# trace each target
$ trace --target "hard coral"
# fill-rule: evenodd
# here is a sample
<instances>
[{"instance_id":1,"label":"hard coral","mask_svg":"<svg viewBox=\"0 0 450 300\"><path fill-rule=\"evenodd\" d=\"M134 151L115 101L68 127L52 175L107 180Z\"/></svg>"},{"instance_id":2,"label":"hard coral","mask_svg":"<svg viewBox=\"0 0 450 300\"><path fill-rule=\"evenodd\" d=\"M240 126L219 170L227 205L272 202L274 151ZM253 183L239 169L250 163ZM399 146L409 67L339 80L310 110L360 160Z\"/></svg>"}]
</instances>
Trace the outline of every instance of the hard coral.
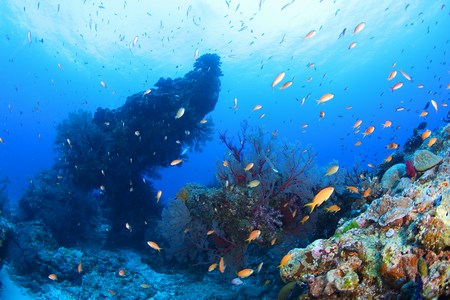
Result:
<instances>
[{"instance_id":1,"label":"hard coral","mask_svg":"<svg viewBox=\"0 0 450 300\"><path fill-rule=\"evenodd\" d=\"M405 174L405 173L410 177L408 173L408 160L405 168L405 164L396 164L390 167L384 174L381 181L382 188L388 190L393 188Z\"/></svg>"},{"instance_id":2,"label":"hard coral","mask_svg":"<svg viewBox=\"0 0 450 300\"><path fill-rule=\"evenodd\" d=\"M373 201L369 207L366 213L367 219L377 222L381 226L385 226L394 221L402 218L406 216L412 209L414 205L413 201L409 198L405 197L392 197L388 195L383 195L382 197Z\"/></svg>"},{"instance_id":3,"label":"hard coral","mask_svg":"<svg viewBox=\"0 0 450 300\"><path fill-rule=\"evenodd\" d=\"M437 165L442 162L442 157L439 156L427 150L417 150L414 154L414 166L417 171L422 172L427 170Z\"/></svg>"}]
</instances>

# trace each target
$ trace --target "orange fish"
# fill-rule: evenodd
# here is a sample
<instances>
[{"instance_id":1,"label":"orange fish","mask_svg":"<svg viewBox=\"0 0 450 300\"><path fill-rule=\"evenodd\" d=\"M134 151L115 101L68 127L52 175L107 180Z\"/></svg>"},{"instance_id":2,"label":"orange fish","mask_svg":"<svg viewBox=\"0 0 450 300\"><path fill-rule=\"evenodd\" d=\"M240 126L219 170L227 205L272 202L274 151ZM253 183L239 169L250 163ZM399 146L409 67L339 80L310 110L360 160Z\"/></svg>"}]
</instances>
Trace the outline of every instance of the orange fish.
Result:
<instances>
[{"instance_id":1,"label":"orange fish","mask_svg":"<svg viewBox=\"0 0 450 300\"><path fill-rule=\"evenodd\" d=\"M361 141L357 141L354 145L355 147L356 145L356 147L361 145L363 143Z\"/></svg>"},{"instance_id":2,"label":"orange fish","mask_svg":"<svg viewBox=\"0 0 450 300\"><path fill-rule=\"evenodd\" d=\"M57 281L58 279L57 275L52 273L53 274L48 275L48 278L54 281Z\"/></svg>"},{"instance_id":3,"label":"orange fish","mask_svg":"<svg viewBox=\"0 0 450 300\"><path fill-rule=\"evenodd\" d=\"M362 122L362 120L357 120L353 126L354 129L358 128L361 124Z\"/></svg>"},{"instance_id":4,"label":"orange fish","mask_svg":"<svg viewBox=\"0 0 450 300\"><path fill-rule=\"evenodd\" d=\"M282 258L278 267L278 268L282 268L283 267L288 263L292 256L292 255L293 254L289 253L287 254Z\"/></svg>"},{"instance_id":5,"label":"orange fish","mask_svg":"<svg viewBox=\"0 0 450 300\"><path fill-rule=\"evenodd\" d=\"M244 171L248 171L253 168L254 164L255 163L251 163L247 164L247 165L244 169Z\"/></svg>"},{"instance_id":6,"label":"orange fish","mask_svg":"<svg viewBox=\"0 0 450 300\"><path fill-rule=\"evenodd\" d=\"M295 218L297 213L297 209L295 209L292 213L292 218Z\"/></svg>"},{"instance_id":7,"label":"orange fish","mask_svg":"<svg viewBox=\"0 0 450 300\"><path fill-rule=\"evenodd\" d=\"M249 277L249 276L253 274L254 271L255 270L247 268L249 269L244 269L238 272L237 275L238 277L243 278Z\"/></svg>"},{"instance_id":8,"label":"orange fish","mask_svg":"<svg viewBox=\"0 0 450 300\"><path fill-rule=\"evenodd\" d=\"M337 205L333 205L327 208L325 208L326 211L332 213L334 213L339 211L342 209Z\"/></svg>"},{"instance_id":9,"label":"orange fish","mask_svg":"<svg viewBox=\"0 0 450 300\"><path fill-rule=\"evenodd\" d=\"M214 230L209 230L207 233L207 235L210 235L214 233L216 231Z\"/></svg>"},{"instance_id":10,"label":"orange fish","mask_svg":"<svg viewBox=\"0 0 450 300\"><path fill-rule=\"evenodd\" d=\"M320 206L323 202L327 201L331 195L334 191L334 187L330 186L325 188L324 188L316 194L311 203L305 204L305 206L310 206L311 208L311 210L310 212L311 214L316 206Z\"/></svg>"},{"instance_id":11,"label":"orange fish","mask_svg":"<svg viewBox=\"0 0 450 300\"><path fill-rule=\"evenodd\" d=\"M334 94L330 93L326 93L328 94L324 94L317 102L317 104L323 103L328 101L334 98Z\"/></svg>"},{"instance_id":12,"label":"orange fish","mask_svg":"<svg viewBox=\"0 0 450 300\"><path fill-rule=\"evenodd\" d=\"M116 296L116 292L112 290L108 290L108 293L114 296L115 294Z\"/></svg>"},{"instance_id":13,"label":"orange fish","mask_svg":"<svg viewBox=\"0 0 450 300\"><path fill-rule=\"evenodd\" d=\"M224 167L228 167L229 166L229 162L226 160L224 160L222 164Z\"/></svg>"},{"instance_id":14,"label":"orange fish","mask_svg":"<svg viewBox=\"0 0 450 300\"><path fill-rule=\"evenodd\" d=\"M431 134L432 133L431 130L427 129L426 131L421 134L422 141L423 140L424 140L428 138Z\"/></svg>"},{"instance_id":15,"label":"orange fish","mask_svg":"<svg viewBox=\"0 0 450 300\"><path fill-rule=\"evenodd\" d=\"M349 46L348 49L353 49L356 45L357 43L356 42L352 42Z\"/></svg>"},{"instance_id":16,"label":"orange fish","mask_svg":"<svg viewBox=\"0 0 450 300\"><path fill-rule=\"evenodd\" d=\"M282 86L281 85L279 89L281 90L285 89L289 87L293 84L293 81L289 81L285 82Z\"/></svg>"},{"instance_id":17,"label":"orange fish","mask_svg":"<svg viewBox=\"0 0 450 300\"><path fill-rule=\"evenodd\" d=\"M422 111L419 116L420 117L424 117L428 115L428 112L426 111Z\"/></svg>"},{"instance_id":18,"label":"orange fish","mask_svg":"<svg viewBox=\"0 0 450 300\"><path fill-rule=\"evenodd\" d=\"M384 129L385 128L386 128L391 126L392 124L393 123L389 120L386 120L384 124L382 124Z\"/></svg>"},{"instance_id":19,"label":"orange fish","mask_svg":"<svg viewBox=\"0 0 450 300\"><path fill-rule=\"evenodd\" d=\"M255 105L252 109L252 111L260 110L262 107L262 105Z\"/></svg>"},{"instance_id":20,"label":"orange fish","mask_svg":"<svg viewBox=\"0 0 450 300\"><path fill-rule=\"evenodd\" d=\"M282 72L276 76L272 83L272 89L278 84L282 81L285 76L285 72Z\"/></svg>"},{"instance_id":21,"label":"orange fish","mask_svg":"<svg viewBox=\"0 0 450 300\"><path fill-rule=\"evenodd\" d=\"M369 188L365 190L363 196L365 198L369 196L371 192L371 188Z\"/></svg>"},{"instance_id":22,"label":"orange fish","mask_svg":"<svg viewBox=\"0 0 450 300\"><path fill-rule=\"evenodd\" d=\"M261 232L260 230L253 230L249 235L248 239L244 240L247 241L249 243L254 240L258 238L260 236Z\"/></svg>"},{"instance_id":23,"label":"orange fish","mask_svg":"<svg viewBox=\"0 0 450 300\"><path fill-rule=\"evenodd\" d=\"M389 81L395 78L397 74L397 71L393 70L389 75L387 79Z\"/></svg>"},{"instance_id":24,"label":"orange fish","mask_svg":"<svg viewBox=\"0 0 450 300\"><path fill-rule=\"evenodd\" d=\"M370 126L364 131L363 136L364 137L373 133L375 129L375 127L374 126Z\"/></svg>"},{"instance_id":25,"label":"orange fish","mask_svg":"<svg viewBox=\"0 0 450 300\"><path fill-rule=\"evenodd\" d=\"M392 159L392 155L390 155L384 159L385 164L386 163L389 163Z\"/></svg>"},{"instance_id":26,"label":"orange fish","mask_svg":"<svg viewBox=\"0 0 450 300\"><path fill-rule=\"evenodd\" d=\"M213 272L211 271L215 270L218 265L217 263L214 263L210 265L208 269L208 272Z\"/></svg>"},{"instance_id":27,"label":"orange fish","mask_svg":"<svg viewBox=\"0 0 450 300\"><path fill-rule=\"evenodd\" d=\"M358 24L355 28L353 34L356 34L363 30L363 28L364 28L366 24L365 22L362 22Z\"/></svg>"},{"instance_id":28,"label":"orange fish","mask_svg":"<svg viewBox=\"0 0 450 300\"><path fill-rule=\"evenodd\" d=\"M121 269L120 271L119 269L118 275L122 277L125 277L126 275L126 274L125 270Z\"/></svg>"},{"instance_id":29,"label":"orange fish","mask_svg":"<svg viewBox=\"0 0 450 300\"><path fill-rule=\"evenodd\" d=\"M271 245L272 247L275 243L276 241L276 238L273 238L271 241Z\"/></svg>"},{"instance_id":30,"label":"orange fish","mask_svg":"<svg viewBox=\"0 0 450 300\"><path fill-rule=\"evenodd\" d=\"M313 30L309 32L309 34L308 32L304 38L305 39L309 39L315 36L317 32L315 31L317 30Z\"/></svg>"},{"instance_id":31,"label":"orange fish","mask_svg":"<svg viewBox=\"0 0 450 300\"><path fill-rule=\"evenodd\" d=\"M82 263L81 259L80 262L77 267L78 274L79 272L80 274L83 270Z\"/></svg>"},{"instance_id":32,"label":"orange fish","mask_svg":"<svg viewBox=\"0 0 450 300\"><path fill-rule=\"evenodd\" d=\"M321 111L319 114L319 119L320 119L324 118L325 114L325 112Z\"/></svg>"},{"instance_id":33,"label":"orange fish","mask_svg":"<svg viewBox=\"0 0 450 300\"><path fill-rule=\"evenodd\" d=\"M432 146L436 143L437 139L438 138L434 137L430 139L427 144L427 147L431 147Z\"/></svg>"},{"instance_id":34,"label":"orange fish","mask_svg":"<svg viewBox=\"0 0 450 300\"><path fill-rule=\"evenodd\" d=\"M354 186L346 186L346 188L350 191L354 193L358 193L358 188Z\"/></svg>"},{"instance_id":35,"label":"orange fish","mask_svg":"<svg viewBox=\"0 0 450 300\"><path fill-rule=\"evenodd\" d=\"M148 241L147 244L152 248L158 251L159 252L163 249L161 248L160 248L158 244L152 241Z\"/></svg>"},{"instance_id":36,"label":"orange fish","mask_svg":"<svg viewBox=\"0 0 450 300\"><path fill-rule=\"evenodd\" d=\"M388 150L389 149L397 149L399 145L394 142L393 142L387 145Z\"/></svg>"},{"instance_id":37,"label":"orange fish","mask_svg":"<svg viewBox=\"0 0 450 300\"><path fill-rule=\"evenodd\" d=\"M302 225L303 224L309 219L309 216L307 215L303 217L301 221Z\"/></svg>"},{"instance_id":38,"label":"orange fish","mask_svg":"<svg viewBox=\"0 0 450 300\"><path fill-rule=\"evenodd\" d=\"M392 85L391 90L392 91L399 89L403 86L403 83L401 82L396 83L393 87Z\"/></svg>"},{"instance_id":39,"label":"orange fish","mask_svg":"<svg viewBox=\"0 0 450 300\"><path fill-rule=\"evenodd\" d=\"M170 164L172 166L174 166L180 164L182 161L182 159L177 159L173 160Z\"/></svg>"},{"instance_id":40,"label":"orange fish","mask_svg":"<svg viewBox=\"0 0 450 300\"><path fill-rule=\"evenodd\" d=\"M226 267L224 261L223 257L221 257L219 263L219 271L222 273L224 273Z\"/></svg>"}]
</instances>

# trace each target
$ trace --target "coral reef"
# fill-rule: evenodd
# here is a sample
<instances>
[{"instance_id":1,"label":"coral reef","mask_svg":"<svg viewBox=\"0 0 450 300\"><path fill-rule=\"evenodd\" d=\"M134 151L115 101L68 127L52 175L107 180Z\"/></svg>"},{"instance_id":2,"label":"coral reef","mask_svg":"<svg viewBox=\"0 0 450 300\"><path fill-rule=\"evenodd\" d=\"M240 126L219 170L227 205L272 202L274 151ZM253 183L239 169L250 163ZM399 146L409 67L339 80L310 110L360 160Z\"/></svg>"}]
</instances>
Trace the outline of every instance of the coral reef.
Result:
<instances>
[{"instance_id":1,"label":"coral reef","mask_svg":"<svg viewBox=\"0 0 450 300\"><path fill-rule=\"evenodd\" d=\"M249 245L246 241L252 231L259 229L260 233L250 244L265 247L284 240L285 231L295 230L303 225L301 222L303 206L319 189L311 175L314 166L315 153L310 149L304 149L298 145L281 143L272 136L269 140L260 128L250 132L244 122L237 145L222 132L220 138L230 152L216 173L220 188L209 188L194 184L185 185L177 194L178 199L172 200L170 206L179 211L183 218L177 223L168 211L164 213L158 229L170 249L167 258L184 259L202 264L218 262L220 256L224 258L230 272L235 271L244 266L247 258L246 252ZM184 251L179 251L176 258L172 253L172 249L181 248L175 245L184 245ZM165 234L169 229L172 235Z\"/></svg>"},{"instance_id":2,"label":"coral reef","mask_svg":"<svg viewBox=\"0 0 450 300\"><path fill-rule=\"evenodd\" d=\"M450 218L449 214L450 204L450 192L449 183L450 159L447 148L442 148L444 157L435 161L427 172L419 174L417 179L401 189L381 196L373 201L365 212L346 222L337 229L334 237L316 241L304 248L297 248L289 251L290 258L280 270L280 275L285 282L295 281L299 284L308 284L308 290L299 298L304 299L332 299L336 298L355 299L370 299L382 297L408 299L421 297L431 299L450 295ZM444 134L444 129L439 134Z\"/></svg>"}]
</instances>

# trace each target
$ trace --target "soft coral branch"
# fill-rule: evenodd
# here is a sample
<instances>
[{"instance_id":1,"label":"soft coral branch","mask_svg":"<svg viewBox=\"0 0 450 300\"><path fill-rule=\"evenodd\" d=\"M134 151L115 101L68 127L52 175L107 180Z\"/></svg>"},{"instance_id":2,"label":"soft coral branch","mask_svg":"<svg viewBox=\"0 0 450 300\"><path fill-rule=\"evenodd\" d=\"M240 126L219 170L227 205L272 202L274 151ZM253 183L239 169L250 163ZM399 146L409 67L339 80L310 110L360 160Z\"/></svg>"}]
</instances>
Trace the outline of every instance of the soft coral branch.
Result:
<instances>
[{"instance_id":1,"label":"soft coral branch","mask_svg":"<svg viewBox=\"0 0 450 300\"><path fill-rule=\"evenodd\" d=\"M269 200L286 191L288 188L300 185L305 183L306 176L305 175L308 170L313 167L313 164L316 154L308 151L306 159L304 159L303 153L298 153L298 150L289 151L287 146L283 154L284 158L289 164L289 168L287 174L287 178L279 180L274 180L269 177L261 177L261 187L262 195L261 200L255 207L266 205ZM270 169L265 169L270 172Z\"/></svg>"},{"instance_id":2,"label":"soft coral branch","mask_svg":"<svg viewBox=\"0 0 450 300\"><path fill-rule=\"evenodd\" d=\"M247 123L243 123L242 126L242 131L239 135L238 133L239 143L239 147L235 145L233 145L232 140L232 139L227 138L226 134L227 132L226 131L222 133L219 132L219 138L231 152L236 161L240 163L242 159L242 152L244 149L246 141L246 132L248 127Z\"/></svg>"}]
</instances>

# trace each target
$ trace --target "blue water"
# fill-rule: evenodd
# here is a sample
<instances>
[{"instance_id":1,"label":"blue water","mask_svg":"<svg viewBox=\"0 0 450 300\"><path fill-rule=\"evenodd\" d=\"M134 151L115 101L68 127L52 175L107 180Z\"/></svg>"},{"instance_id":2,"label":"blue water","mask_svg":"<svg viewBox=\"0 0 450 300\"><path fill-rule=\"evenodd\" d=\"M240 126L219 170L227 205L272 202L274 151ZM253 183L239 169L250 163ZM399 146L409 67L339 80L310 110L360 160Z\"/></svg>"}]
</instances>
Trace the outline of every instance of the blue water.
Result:
<instances>
[{"instance_id":1,"label":"blue water","mask_svg":"<svg viewBox=\"0 0 450 300\"><path fill-rule=\"evenodd\" d=\"M94 112L97 107L113 108L121 106L129 95L151 88L160 77L180 77L191 69L196 48L200 54L214 52L221 56L223 73L220 97L215 109L210 115L218 132L228 131L230 136L239 132L241 122L246 119L251 126L262 126L269 135L275 131L279 139L310 145L318 152L318 163L325 168L333 159L348 168L355 164L379 163L393 151L386 148L387 144L394 141L402 146L419 122L427 121L429 130L441 125L449 109L441 104L449 102L449 50L450 7L443 1L363 1L296 1L282 9L289 2L277 1L214 1L168 2L163 5L144 1L119 1L115 4L98 1L77 1L69 4L61 1L11 1L0 3L0 80L2 88L0 96L0 137L5 141L0 146L0 177L9 177L8 196L14 204L37 172L51 166L54 158L55 125L64 120L69 112L82 109ZM188 182L213 184L216 167L223 159L228 150L219 141L216 134L200 153L188 153L188 160L180 167L161 169L161 179L155 182L155 188L162 190L164 202L173 197L178 189ZM284 81L293 79L293 85L287 89L271 88L272 80L282 71L287 73ZM430 106L426 118L417 116L432 98L440 105L437 112ZM391 70L401 70L409 74L414 81L407 81L399 72L393 81L386 80ZM335 93L334 99L321 105L315 103L325 93ZM363 139L362 133L370 124L375 126L375 133ZM361 132L355 134L352 127L357 119L362 119ZM352 31L361 21L366 23L365 28L355 36ZM405 85L395 92L389 89L400 80ZM391 128L382 129L381 124L388 120L394 122ZM303 37L313 29L318 33L309 40ZM233 98L238 98L238 110L233 109ZM261 110L252 112L252 108L258 104L264 106ZM350 42L357 42L356 48L348 49ZM325 117L319 121L320 111L325 112ZM359 140L363 142L359 148L353 145ZM404 111L396 112L398 106L404 106ZM299 102L309 94L303 106ZM338 38L345 27L346 35ZM315 67L307 68L308 63L314 63Z\"/></svg>"}]
</instances>

